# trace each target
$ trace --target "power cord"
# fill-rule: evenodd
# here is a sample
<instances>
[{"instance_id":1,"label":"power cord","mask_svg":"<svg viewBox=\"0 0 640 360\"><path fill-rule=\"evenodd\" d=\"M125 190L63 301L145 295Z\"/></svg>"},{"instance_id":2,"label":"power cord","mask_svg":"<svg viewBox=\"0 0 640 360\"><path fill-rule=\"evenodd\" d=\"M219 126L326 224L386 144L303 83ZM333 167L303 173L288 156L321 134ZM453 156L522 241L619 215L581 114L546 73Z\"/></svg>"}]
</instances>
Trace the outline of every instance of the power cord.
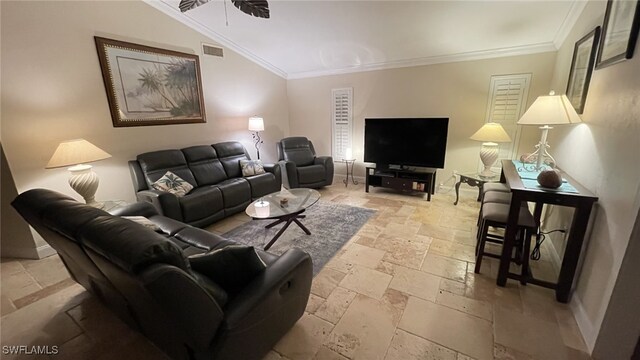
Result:
<instances>
[{"instance_id":1,"label":"power cord","mask_svg":"<svg viewBox=\"0 0 640 360\"><path fill-rule=\"evenodd\" d=\"M546 232L539 232L537 237L536 238L536 244L533 249L531 253L530 258L532 260L539 260L541 256L540 252L540 248L542 244L545 240L547 235L557 232L563 233L567 233L565 229L557 229Z\"/></svg>"}]
</instances>

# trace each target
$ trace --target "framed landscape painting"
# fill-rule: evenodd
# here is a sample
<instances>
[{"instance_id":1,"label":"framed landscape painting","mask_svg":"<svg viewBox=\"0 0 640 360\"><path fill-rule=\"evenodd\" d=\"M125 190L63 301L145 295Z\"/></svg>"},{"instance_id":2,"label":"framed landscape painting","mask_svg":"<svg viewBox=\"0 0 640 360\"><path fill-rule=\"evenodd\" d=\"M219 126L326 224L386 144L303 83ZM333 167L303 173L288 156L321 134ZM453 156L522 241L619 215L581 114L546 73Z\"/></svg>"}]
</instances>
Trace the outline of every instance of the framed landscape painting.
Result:
<instances>
[{"instance_id":1,"label":"framed landscape painting","mask_svg":"<svg viewBox=\"0 0 640 360\"><path fill-rule=\"evenodd\" d=\"M600 33L600 27L598 26L588 34L576 42L573 55L566 92L566 96L570 101L578 114L582 114L584 109L586 98L591 77L593 70L598 44Z\"/></svg>"},{"instance_id":2,"label":"framed landscape painting","mask_svg":"<svg viewBox=\"0 0 640 360\"><path fill-rule=\"evenodd\" d=\"M198 55L189 54L98 37L95 38L97 49L114 127L194 123L206 123Z\"/></svg>"},{"instance_id":3,"label":"framed landscape painting","mask_svg":"<svg viewBox=\"0 0 640 360\"><path fill-rule=\"evenodd\" d=\"M640 26L640 1L636 0L608 0L603 24L599 50L596 63L596 69L598 69L632 58Z\"/></svg>"}]
</instances>

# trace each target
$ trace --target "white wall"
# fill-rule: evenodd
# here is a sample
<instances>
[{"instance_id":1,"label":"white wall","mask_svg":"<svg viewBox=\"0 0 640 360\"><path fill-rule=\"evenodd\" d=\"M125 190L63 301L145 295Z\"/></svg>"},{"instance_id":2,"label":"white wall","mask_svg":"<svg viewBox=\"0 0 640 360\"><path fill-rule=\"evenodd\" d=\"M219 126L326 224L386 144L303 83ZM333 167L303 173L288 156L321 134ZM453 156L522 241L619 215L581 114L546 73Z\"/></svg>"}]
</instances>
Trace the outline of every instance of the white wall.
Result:
<instances>
[{"instance_id":1,"label":"white wall","mask_svg":"<svg viewBox=\"0 0 640 360\"><path fill-rule=\"evenodd\" d=\"M94 169L102 180L97 193L97 200L120 199L132 202L135 198L126 162L142 152L232 140L241 140L254 157L255 152L247 126L248 117L257 114L264 117L266 128L261 156L266 161L276 161L275 141L289 134L286 81L225 48L224 58L203 56L200 51L201 43L212 41L140 1L42 1L1 1L1 31L2 143L19 193L37 187L49 188L82 199L67 185L68 173L65 168L45 170L45 166L60 141L78 138L84 138L111 154L112 158L94 163ZM207 123L203 124L152 126L121 128L113 128L93 36L101 36L195 54L200 58Z\"/></svg>"},{"instance_id":2,"label":"white wall","mask_svg":"<svg viewBox=\"0 0 640 360\"><path fill-rule=\"evenodd\" d=\"M586 250L583 254L584 262L572 300L575 316L589 348L593 349L620 267L640 205L640 164L638 157L640 150L640 50L637 45L634 58L593 72L585 109L581 117L584 123L576 126L558 127L550 133L550 142L553 147L552 151L560 167L598 196L592 230ZM606 2L590 1L558 53L552 84L557 89L565 90L572 57L574 43L598 25L602 25ZM567 212L559 221L549 219L551 228L566 227L571 220ZM556 237L553 244L559 248L565 244Z\"/></svg>"},{"instance_id":3,"label":"white wall","mask_svg":"<svg viewBox=\"0 0 640 360\"><path fill-rule=\"evenodd\" d=\"M331 154L331 88L354 87L354 135L353 140L354 156L358 159L355 172L356 176L364 176L363 156L364 128L364 117L426 117L445 116L450 118L445 169L439 172L438 181L444 181L455 170L464 172L475 171L479 163L479 152L481 143L468 139L485 121L491 76L520 73L533 73L528 105L538 96L548 92L556 53L542 53L540 54L394 69L294 80L288 80L289 112L292 135L305 135L313 141L318 153ZM531 151L539 136L537 129L524 128L519 153ZM344 166L336 166L336 173L344 173Z\"/></svg>"}]
</instances>

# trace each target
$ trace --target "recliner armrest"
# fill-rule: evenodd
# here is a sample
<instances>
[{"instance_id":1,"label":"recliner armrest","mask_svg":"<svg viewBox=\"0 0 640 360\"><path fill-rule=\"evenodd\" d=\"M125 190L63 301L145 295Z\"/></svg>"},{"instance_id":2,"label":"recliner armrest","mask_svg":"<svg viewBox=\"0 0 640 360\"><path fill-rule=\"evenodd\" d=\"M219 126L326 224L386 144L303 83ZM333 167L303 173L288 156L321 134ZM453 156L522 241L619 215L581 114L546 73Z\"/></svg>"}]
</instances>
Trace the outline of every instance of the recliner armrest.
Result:
<instances>
[{"instance_id":1,"label":"recliner armrest","mask_svg":"<svg viewBox=\"0 0 640 360\"><path fill-rule=\"evenodd\" d=\"M108 212L112 215L117 216L143 216L148 218L155 215L158 215L158 211L151 203L147 202L137 202L132 204L128 204L124 206L116 208Z\"/></svg>"},{"instance_id":2,"label":"recliner armrest","mask_svg":"<svg viewBox=\"0 0 640 360\"><path fill-rule=\"evenodd\" d=\"M311 257L305 252L295 247L287 251L255 278L226 306L224 326L232 333L241 332L243 328L247 328L253 326L265 317L278 311L282 311L282 316L295 317L294 322L302 315L306 306L310 292L313 267Z\"/></svg>"},{"instance_id":3,"label":"recliner armrest","mask_svg":"<svg viewBox=\"0 0 640 360\"><path fill-rule=\"evenodd\" d=\"M176 220L183 221L182 211L177 196L173 194L156 190L145 190L143 191L139 191L136 195L138 200L147 202L152 204L160 214Z\"/></svg>"},{"instance_id":4,"label":"recliner armrest","mask_svg":"<svg viewBox=\"0 0 640 360\"><path fill-rule=\"evenodd\" d=\"M314 159L314 164L319 164L324 166L325 168L325 174L326 184L327 186L332 184L333 180L334 170L334 165L333 160L331 156L319 156Z\"/></svg>"},{"instance_id":5,"label":"recliner armrest","mask_svg":"<svg viewBox=\"0 0 640 360\"><path fill-rule=\"evenodd\" d=\"M277 181L278 185L278 188L280 188L282 184L282 171L280 165L276 163L277 164L263 164L265 171L272 173L275 177Z\"/></svg>"}]
</instances>

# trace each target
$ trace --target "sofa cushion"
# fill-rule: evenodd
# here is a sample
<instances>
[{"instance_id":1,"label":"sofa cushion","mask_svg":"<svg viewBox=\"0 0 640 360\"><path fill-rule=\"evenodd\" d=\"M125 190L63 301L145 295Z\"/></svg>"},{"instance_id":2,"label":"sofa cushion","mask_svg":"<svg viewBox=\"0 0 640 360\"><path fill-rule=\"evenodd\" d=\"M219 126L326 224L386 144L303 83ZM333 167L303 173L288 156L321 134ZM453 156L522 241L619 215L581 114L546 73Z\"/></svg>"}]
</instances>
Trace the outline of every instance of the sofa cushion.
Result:
<instances>
[{"instance_id":1,"label":"sofa cushion","mask_svg":"<svg viewBox=\"0 0 640 360\"><path fill-rule=\"evenodd\" d=\"M240 160L240 165L243 177L252 176L266 173L261 160Z\"/></svg>"},{"instance_id":2,"label":"sofa cushion","mask_svg":"<svg viewBox=\"0 0 640 360\"><path fill-rule=\"evenodd\" d=\"M218 250L211 251L203 254L193 255L188 258L192 269L205 275L228 291L235 291L240 289L247 285L252 279L266 268L266 264L258 255L252 246L238 245L230 245Z\"/></svg>"},{"instance_id":3,"label":"sofa cushion","mask_svg":"<svg viewBox=\"0 0 640 360\"><path fill-rule=\"evenodd\" d=\"M192 185L198 185L189 167L182 151L178 150L161 150L138 155L137 159L144 174L148 186L149 186L163 176L169 170Z\"/></svg>"},{"instance_id":4,"label":"sofa cushion","mask_svg":"<svg viewBox=\"0 0 640 360\"><path fill-rule=\"evenodd\" d=\"M144 226L154 231L161 231L160 227L153 222L147 218L143 216L122 216L122 218L129 220Z\"/></svg>"},{"instance_id":5,"label":"sofa cushion","mask_svg":"<svg viewBox=\"0 0 640 360\"><path fill-rule=\"evenodd\" d=\"M234 179L229 179L222 182L217 185L222 193L224 204L224 208L227 209L243 204L251 199L251 191L249 183L246 179L242 178L232 178Z\"/></svg>"},{"instance_id":6,"label":"sofa cushion","mask_svg":"<svg viewBox=\"0 0 640 360\"><path fill-rule=\"evenodd\" d=\"M221 163L215 150L211 145L201 145L182 149L189 166L194 176L198 186L211 185L216 184L228 178L227 177L225 170Z\"/></svg>"},{"instance_id":7,"label":"sofa cushion","mask_svg":"<svg viewBox=\"0 0 640 360\"><path fill-rule=\"evenodd\" d=\"M281 144L284 155L284 160L294 162L298 166L307 166L313 164L315 156L311 148L310 143L306 137L290 137L281 140Z\"/></svg>"},{"instance_id":8,"label":"sofa cushion","mask_svg":"<svg viewBox=\"0 0 640 360\"><path fill-rule=\"evenodd\" d=\"M193 222L210 216L223 209L223 197L219 188L215 186L206 186L194 189L187 195L179 199L183 217L185 222Z\"/></svg>"},{"instance_id":9,"label":"sofa cushion","mask_svg":"<svg viewBox=\"0 0 640 360\"><path fill-rule=\"evenodd\" d=\"M98 217L82 226L78 235L84 245L107 259L125 271L136 274L153 264L162 263L172 265L184 270L188 270L188 264L181 250L174 244L161 235L143 226L121 218L108 215Z\"/></svg>"},{"instance_id":10,"label":"sofa cushion","mask_svg":"<svg viewBox=\"0 0 640 360\"><path fill-rule=\"evenodd\" d=\"M193 185L190 184L183 179L178 176L170 171L167 171L163 176L150 185L155 189L161 191L168 192L177 196L182 197L189 193L193 189Z\"/></svg>"},{"instance_id":11,"label":"sofa cushion","mask_svg":"<svg viewBox=\"0 0 640 360\"><path fill-rule=\"evenodd\" d=\"M298 179L300 184L306 184L324 181L326 176L325 167L321 165L313 165L297 168L298 175Z\"/></svg>"},{"instance_id":12,"label":"sofa cushion","mask_svg":"<svg viewBox=\"0 0 640 360\"><path fill-rule=\"evenodd\" d=\"M242 177L239 161L242 160L249 160L244 147L240 142L232 141L234 142L224 142L213 145L224 168L228 178Z\"/></svg>"}]
</instances>

